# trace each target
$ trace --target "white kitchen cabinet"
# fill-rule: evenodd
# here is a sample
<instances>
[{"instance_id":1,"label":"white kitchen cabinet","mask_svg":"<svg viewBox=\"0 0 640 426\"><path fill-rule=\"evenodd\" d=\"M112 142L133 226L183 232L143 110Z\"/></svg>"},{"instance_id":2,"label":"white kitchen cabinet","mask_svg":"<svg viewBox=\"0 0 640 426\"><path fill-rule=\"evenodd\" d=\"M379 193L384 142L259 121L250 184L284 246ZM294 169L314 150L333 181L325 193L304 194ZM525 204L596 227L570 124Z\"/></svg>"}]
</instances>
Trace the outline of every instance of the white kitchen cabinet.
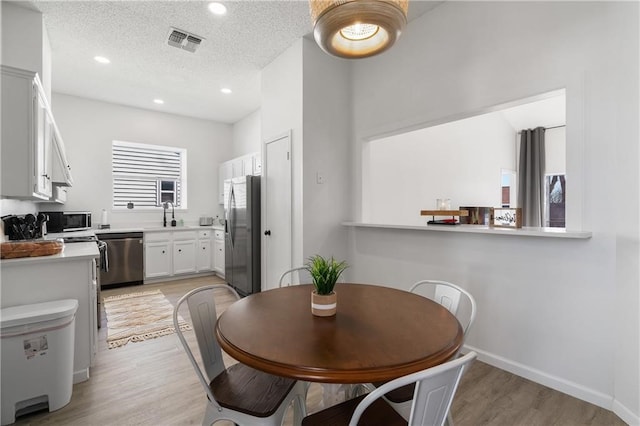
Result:
<instances>
[{"instance_id":1,"label":"white kitchen cabinet","mask_svg":"<svg viewBox=\"0 0 640 426\"><path fill-rule=\"evenodd\" d=\"M262 166L261 155L260 153L256 153L252 155L253 159L253 170L252 174L255 175L261 175L262 171Z\"/></svg>"},{"instance_id":2,"label":"white kitchen cabinet","mask_svg":"<svg viewBox=\"0 0 640 426\"><path fill-rule=\"evenodd\" d=\"M101 313L97 312L98 304L98 292L99 270L98 262L96 259L92 259L91 264L91 283L89 295L90 311L90 342L91 346L90 361L90 365L93 366L95 357L97 353L98 341L98 317Z\"/></svg>"},{"instance_id":3,"label":"white kitchen cabinet","mask_svg":"<svg viewBox=\"0 0 640 426\"><path fill-rule=\"evenodd\" d=\"M224 180L249 175L261 175L262 165L260 153L252 153L221 163L219 167L218 198L220 204L224 204Z\"/></svg>"},{"instance_id":4,"label":"white kitchen cabinet","mask_svg":"<svg viewBox=\"0 0 640 426\"><path fill-rule=\"evenodd\" d=\"M253 155L249 155L241 158L242 162L242 165L243 175L249 175L253 174L254 162L254 160Z\"/></svg>"},{"instance_id":5,"label":"white kitchen cabinet","mask_svg":"<svg viewBox=\"0 0 640 426\"><path fill-rule=\"evenodd\" d=\"M233 170L231 162L225 162L220 164L219 169L218 192L218 198L219 204L224 204L224 181L233 177Z\"/></svg>"},{"instance_id":6,"label":"white kitchen cabinet","mask_svg":"<svg viewBox=\"0 0 640 426\"><path fill-rule=\"evenodd\" d=\"M196 273L196 247L197 231L172 231L173 249L173 275Z\"/></svg>"},{"instance_id":7,"label":"white kitchen cabinet","mask_svg":"<svg viewBox=\"0 0 640 426\"><path fill-rule=\"evenodd\" d=\"M212 245L211 240L199 240L198 243L197 268L197 272L207 271L211 271L213 259L212 258Z\"/></svg>"},{"instance_id":8,"label":"white kitchen cabinet","mask_svg":"<svg viewBox=\"0 0 640 426\"><path fill-rule=\"evenodd\" d=\"M97 246L93 243L74 243L66 246L64 252L60 255L4 260L0 262L0 270L2 286L2 297L0 301L0 307L4 307L46 302L64 299L78 299L78 309L76 313L75 325L73 383L78 383L89 379L92 361L95 354L97 333L96 274L95 259L98 255Z\"/></svg>"},{"instance_id":9,"label":"white kitchen cabinet","mask_svg":"<svg viewBox=\"0 0 640 426\"><path fill-rule=\"evenodd\" d=\"M52 139L56 129L40 79L36 73L1 65L2 121L1 170L2 182L0 197L34 200L48 200L52 194Z\"/></svg>"},{"instance_id":10,"label":"white kitchen cabinet","mask_svg":"<svg viewBox=\"0 0 640 426\"><path fill-rule=\"evenodd\" d=\"M224 231L220 230L215 230L214 233L214 270L219 276L224 277L225 273L225 252L224 235Z\"/></svg>"},{"instance_id":11,"label":"white kitchen cabinet","mask_svg":"<svg viewBox=\"0 0 640 426\"><path fill-rule=\"evenodd\" d=\"M146 240L144 246L145 254L144 259L145 278L155 278L168 277L172 275L172 256L171 241L164 241L146 242Z\"/></svg>"},{"instance_id":12,"label":"white kitchen cabinet","mask_svg":"<svg viewBox=\"0 0 640 426\"><path fill-rule=\"evenodd\" d=\"M52 196L50 200L48 201L54 202L59 204L63 204L66 202L67 198L67 187L58 185L59 184L54 184L52 188Z\"/></svg>"},{"instance_id":13,"label":"white kitchen cabinet","mask_svg":"<svg viewBox=\"0 0 640 426\"><path fill-rule=\"evenodd\" d=\"M195 240L187 240L183 241L174 241L173 246L173 275L195 273L196 271L196 249L195 251L196 244Z\"/></svg>"},{"instance_id":14,"label":"white kitchen cabinet","mask_svg":"<svg viewBox=\"0 0 640 426\"><path fill-rule=\"evenodd\" d=\"M210 230L203 230L198 232L198 237L196 262L196 266L197 272L209 271L213 270L213 259L212 242L211 238L212 234Z\"/></svg>"},{"instance_id":15,"label":"white kitchen cabinet","mask_svg":"<svg viewBox=\"0 0 640 426\"><path fill-rule=\"evenodd\" d=\"M245 169L244 166L244 159L241 157L239 157L232 160L231 159L232 171L232 176L233 178L240 177L246 175Z\"/></svg>"},{"instance_id":16,"label":"white kitchen cabinet","mask_svg":"<svg viewBox=\"0 0 640 426\"><path fill-rule=\"evenodd\" d=\"M196 230L192 228L175 229L177 230L157 232L144 232L145 262L145 281L160 281L170 279L177 276L193 274L210 274L213 270L212 229L206 229Z\"/></svg>"},{"instance_id":17,"label":"white kitchen cabinet","mask_svg":"<svg viewBox=\"0 0 640 426\"><path fill-rule=\"evenodd\" d=\"M73 184L73 179L71 173L71 167L67 159L66 154L65 146L55 122L52 122L51 128L52 132L52 147L53 151L52 166L52 182L54 185L71 187Z\"/></svg>"}]
</instances>

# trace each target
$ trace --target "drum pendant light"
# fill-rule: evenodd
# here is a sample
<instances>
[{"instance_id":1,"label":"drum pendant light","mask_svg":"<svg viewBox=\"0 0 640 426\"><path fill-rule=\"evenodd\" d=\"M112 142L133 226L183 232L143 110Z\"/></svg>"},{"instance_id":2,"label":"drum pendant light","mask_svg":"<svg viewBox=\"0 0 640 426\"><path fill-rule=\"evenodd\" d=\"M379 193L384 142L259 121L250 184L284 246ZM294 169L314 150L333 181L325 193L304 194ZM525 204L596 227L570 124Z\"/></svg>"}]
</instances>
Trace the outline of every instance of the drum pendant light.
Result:
<instances>
[{"instance_id":1,"label":"drum pendant light","mask_svg":"<svg viewBox=\"0 0 640 426\"><path fill-rule=\"evenodd\" d=\"M310 10L314 28L314 37L317 43L326 53L343 58L362 58L372 56L382 52L391 47L399 37L406 25L407 21L408 0L309 0Z\"/></svg>"}]
</instances>

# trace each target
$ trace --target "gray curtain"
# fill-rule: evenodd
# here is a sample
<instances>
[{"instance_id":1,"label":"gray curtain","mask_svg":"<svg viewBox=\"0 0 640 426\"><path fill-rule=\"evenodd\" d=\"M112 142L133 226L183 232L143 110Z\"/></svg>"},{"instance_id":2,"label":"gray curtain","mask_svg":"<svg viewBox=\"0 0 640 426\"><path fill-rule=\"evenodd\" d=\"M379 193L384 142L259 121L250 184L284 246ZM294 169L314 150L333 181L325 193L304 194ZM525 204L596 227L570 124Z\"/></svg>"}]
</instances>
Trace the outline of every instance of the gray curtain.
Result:
<instances>
[{"instance_id":1,"label":"gray curtain","mask_svg":"<svg viewBox=\"0 0 640 426\"><path fill-rule=\"evenodd\" d=\"M544 226L544 207L545 187L544 183L545 173L545 129L542 127L538 127L532 130L530 129L521 131L520 153L518 173L518 206L522 208L523 220L523 226L539 227Z\"/></svg>"}]
</instances>

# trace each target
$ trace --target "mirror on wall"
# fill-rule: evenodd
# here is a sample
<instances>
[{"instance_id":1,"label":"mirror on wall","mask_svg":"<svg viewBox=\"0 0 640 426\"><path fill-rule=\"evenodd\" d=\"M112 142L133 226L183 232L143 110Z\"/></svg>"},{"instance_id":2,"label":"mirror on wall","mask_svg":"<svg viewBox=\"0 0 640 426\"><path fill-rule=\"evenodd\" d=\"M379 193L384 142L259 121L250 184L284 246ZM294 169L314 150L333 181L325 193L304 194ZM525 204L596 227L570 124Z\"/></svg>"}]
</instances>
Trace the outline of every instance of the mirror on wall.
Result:
<instances>
[{"instance_id":1,"label":"mirror on wall","mask_svg":"<svg viewBox=\"0 0 640 426\"><path fill-rule=\"evenodd\" d=\"M420 210L436 209L436 199L450 199L452 210L462 206L517 207L517 184L520 131L537 127L547 128L546 152L547 176L562 176L563 197L566 192L565 180L566 158L565 128L566 118L566 92L562 89L470 113L436 125L426 125L418 129L414 126L410 131L399 130L392 135L370 140L365 145L363 155L363 222L410 225L425 225L427 220L419 215ZM546 210L553 210L554 222L558 227L558 205ZM548 179L552 183L557 195L559 177ZM547 213L547 227L550 220Z\"/></svg>"}]
</instances>

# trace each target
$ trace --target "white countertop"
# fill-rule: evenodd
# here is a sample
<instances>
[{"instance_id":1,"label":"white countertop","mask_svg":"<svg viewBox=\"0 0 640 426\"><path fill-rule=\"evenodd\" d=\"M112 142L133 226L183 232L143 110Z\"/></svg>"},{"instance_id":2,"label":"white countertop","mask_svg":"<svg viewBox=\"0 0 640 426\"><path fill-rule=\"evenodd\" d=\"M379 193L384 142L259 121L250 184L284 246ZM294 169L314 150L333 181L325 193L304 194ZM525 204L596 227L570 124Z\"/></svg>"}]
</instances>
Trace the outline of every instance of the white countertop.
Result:
<instances>
[{"instance_id":1,"label":"white countertop","mask_svg":"<svg viewBox=\"0 0 640 426\"><path fill-rule=\"evenodd\" d=\"M66 243L61 253L54 255L47 256L27 257L11 259L2 259L1 262L3 268L15 265L22 265L28 262L32 264L76 260L90 259L99 257L98 245L94 242L79 242L77 243ZM48 239L55 239L48 236Z\"/></svg>"},{"instance_id":2,"label":"white countertop","mask_svg":"<svg viewBox=\"0 0 640 426\"><path fill-rule=\"evenodd\" d=\"M1 259L2 267L13 265L23 264L27 262L36 263L40 263L97 258L99 255L97 244L93 242L75 242L73 243L66 243L62 252L58 254L49 256L27 257L11 259ZM94 229L82 231L76 231L61 233L51 233L46 235L43 239L50 240L67 236L78 237L109 233L138 232L175 232L201 230L224 230L223 226L210 226L188 225L189 226L165 227L127 227L104 229Z\"/></svg>"},{"instance_id":3,"label":"white countertop","mask_svg":"<svg viewBox=\"0 0 640 426\"><path fill-rule=\"evenodd\" d=\"M381 224L357 222L342 222L343 226L358 228L372 228L438 232L453 232L513 236L558 238L579 239L588 239L592 237L592 232L588 231L575 231L558 228L530 228L526 227L520 228L495 228L483 225L470 225L462 224L453 226L441 225L411 225Z\"/></svg>"},{"instance_id":4,"label":"white countertop","mask_svg":"<svg viewBox=\"0 0 640 426\"><path fill-rule=\"evenodd\" d=\"M95 229L92 231L96 234L112 233L135 232L178 232L182 231L205 230L223 230L223 226L210 226L188 225L183 226L169 227L171 226L163 227L161 226L155 227L135 226L117 227L106 229Z\"/></svg>"}]
</instances>

